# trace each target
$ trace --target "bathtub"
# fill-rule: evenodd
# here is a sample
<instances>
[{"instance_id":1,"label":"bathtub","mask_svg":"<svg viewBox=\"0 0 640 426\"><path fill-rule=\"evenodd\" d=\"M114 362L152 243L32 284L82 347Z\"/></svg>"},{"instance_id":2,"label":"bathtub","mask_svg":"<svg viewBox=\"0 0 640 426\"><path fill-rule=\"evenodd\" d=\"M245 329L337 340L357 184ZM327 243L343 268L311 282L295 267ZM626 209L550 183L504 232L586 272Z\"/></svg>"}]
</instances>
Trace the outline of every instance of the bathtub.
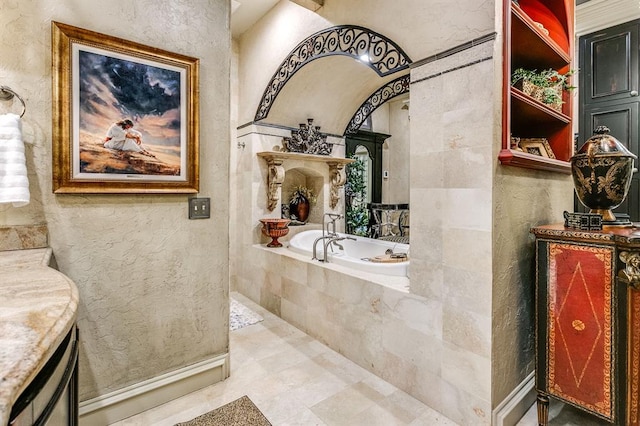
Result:
<instances>
[{"instance_id":1,"label":"bathtub","mask_svg":"<svg viewBox=\"0 0 640 426\"><path fill-rule=\"evenodd\" d=\"M328 262L363 271L383 275L408 277L409 260L392 263L383 263L366 260L385 254L386 249L391 249L395 253L408 253L410 245L348 235L350 237L356 238L356 241L350 240L344 240L337 242L345 248L341 251L336 247L329 249ZM311 230L298 233L290 239L288 248L296 253L307 255L312 259L313 245L315 240L323 235L321 230ZM317 243L317 258L324 259L324 245L322 241ZM348 234L338 234L343 237Z\"/></svg>"}]
</instances>

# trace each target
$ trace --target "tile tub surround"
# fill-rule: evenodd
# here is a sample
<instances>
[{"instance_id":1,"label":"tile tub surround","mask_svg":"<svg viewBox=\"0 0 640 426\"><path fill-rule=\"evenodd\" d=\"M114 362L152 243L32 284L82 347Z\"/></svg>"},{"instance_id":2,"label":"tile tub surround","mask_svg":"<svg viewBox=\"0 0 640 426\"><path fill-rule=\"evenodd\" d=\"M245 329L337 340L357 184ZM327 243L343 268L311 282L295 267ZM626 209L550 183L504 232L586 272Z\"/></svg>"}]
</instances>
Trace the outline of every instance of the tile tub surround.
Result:
<instances>
[{"instance_id":1,"label":"tile tub surround","mask_svg":"<svg viewBox=\"0 0 640 426\"><path fill-rule=\"evenodd\" d=\"M0 425L7 425L12 405L45 364L62 341L76 320L78 304L78 292L76 286L68 277L48 266L51 260L52 253L51 249L32 249L26 250L0 251Z\"/></svg>"},{"instance_id":2,"label":"tile tub surround","mask_svg":"<svg viewBox=\"0 0 640 426\"><path fill-rule=\"evenodd\" d=\"M468 336L468 352L486 350L483 333L486 326L478 316L465 316L454 322L446 323L446 319L455 315L440 301L425 298L408 292L408 277L384 277L350 269L333 263L324 264L286 249L267 249L262 246L253 246L250 253L251 267L246 270L247 276L238 281L239 292L340 354L405 392L460 424L484 425L490 422L489 417L479 417L478 412L491 413L490 403L476 395L488 393L486 375L490 373L489 360L475 353L465 353L463 349L448 343L441 344L447 335L457 332Z\"/></svg>"}]
</instances>

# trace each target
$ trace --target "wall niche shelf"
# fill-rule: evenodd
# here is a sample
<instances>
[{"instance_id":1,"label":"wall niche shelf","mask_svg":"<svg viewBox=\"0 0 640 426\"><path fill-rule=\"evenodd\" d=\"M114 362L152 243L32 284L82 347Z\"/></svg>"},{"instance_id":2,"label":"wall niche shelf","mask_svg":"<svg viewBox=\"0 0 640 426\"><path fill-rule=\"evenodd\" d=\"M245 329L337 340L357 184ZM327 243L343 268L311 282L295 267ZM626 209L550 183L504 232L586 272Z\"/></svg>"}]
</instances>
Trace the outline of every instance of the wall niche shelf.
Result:
<instances>
[{"instance_id":1,"label":"wall niche shelf","mask_svg":"<svg viewBox=\"0 0 640 426\"><path fill-rule=\"evenodd\" d=\"M572 36L573 32L574 0L520 0L519 5L510 0L505 0L504 5L504 28L505 32L503 52L504 58L503 81L503 127L502 148L498 157L501 164L506 165L570 174L571 170L569 161L573 153L573 127L572 123L573 95L564 90L562 112L557 111L540 102L511 85L511 74L518 68L540 71L551 68L563 74L572 69L573 53L573 40ZM511 145L511 137L528 138L546 138L555 158L549 158L525 152ZM527 10L535 14L536 18L550 26L549 31L529 16Z\"/></svg>"},{"instance_id":2,"label":"wall niche shelf","mask_svg":"<svg viewBox=\"0 0 640 426\"><path fill-rule=\"evenodd\" d=\"M292 152L267 151L265 152L258 152L257 155L265 160L268 166L267 181L267 207L269 211L273 211L279 204L278 190L284 181L286 171L283 165L286 161L303 161L320 162L325 163L328 167L328 176L330 184L330 197L329 204L332 209L336 207L339 201L339 192L346 182L346 176L344 172L345 165L354 162L354 159L340 158L322 155L305 154Z\"/></svg>"}]
</instances>

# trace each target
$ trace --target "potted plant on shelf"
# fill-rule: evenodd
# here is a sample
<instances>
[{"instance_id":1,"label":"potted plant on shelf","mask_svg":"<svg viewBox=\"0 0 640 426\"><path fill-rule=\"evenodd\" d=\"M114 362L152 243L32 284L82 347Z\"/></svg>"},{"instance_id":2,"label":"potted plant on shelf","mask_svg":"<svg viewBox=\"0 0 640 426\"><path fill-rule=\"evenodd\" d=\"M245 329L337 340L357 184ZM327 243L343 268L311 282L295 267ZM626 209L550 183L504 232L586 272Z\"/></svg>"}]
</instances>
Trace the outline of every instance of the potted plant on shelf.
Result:
<instances>
[{"instance_id":1,"label":"potted plant on shelf","mask_svg":"<svg viewBox=\"0 0 640 426\"><path fill-rule=\"evenodd\" d=\"M520 88L526 94L557 111L561 112L563 102L562 97L563 91L572 91L577 87L570 85L570 78L575 72L573 69L563 74L553 69L549 69L540 71L534 70L529 70L522 68L518 68L512 73L511 80L512 85Z\"/></svg>"},{"instance_id":2,"label":"potted plant on shelf","mask_svg":"<svg viewBox=\"0 0 640 426\"><path fill-rule=\"evenodd\" d=\"M289 211L291 220L306 223L310 210L311 205L315 204L316 200L316 197L312 190L302 185L295 187L289 199Z\"/></svg>"}]
</instances>

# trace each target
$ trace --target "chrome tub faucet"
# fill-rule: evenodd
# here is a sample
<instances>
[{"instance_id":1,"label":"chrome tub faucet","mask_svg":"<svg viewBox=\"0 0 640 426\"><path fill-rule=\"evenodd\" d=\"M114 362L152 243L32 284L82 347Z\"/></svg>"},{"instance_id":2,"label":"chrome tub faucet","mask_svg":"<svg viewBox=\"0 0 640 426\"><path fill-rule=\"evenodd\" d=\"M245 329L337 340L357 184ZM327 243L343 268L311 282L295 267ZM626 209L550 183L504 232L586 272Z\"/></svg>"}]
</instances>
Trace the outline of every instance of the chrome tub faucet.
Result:
<instances>
[{"instance_id":1,"label":"chrome tub faucet","mask_svg":"<svg viewBox=\"0 0 640 426\"><path fill-rule=\"evenodd\" d=\"M334 238L339 238L339 237L336 231L336 221L345 217L342 214L326 213L323 216L322 236L317 238L314 242L313 247L312 256L312 260L327 261L327 256L326 252L328 244L325 242L324 247L323 259L318 259L317 254L317 244L321 241ZM330 220L326 220L327 217Z\"/></svg>"}]
</instances>

